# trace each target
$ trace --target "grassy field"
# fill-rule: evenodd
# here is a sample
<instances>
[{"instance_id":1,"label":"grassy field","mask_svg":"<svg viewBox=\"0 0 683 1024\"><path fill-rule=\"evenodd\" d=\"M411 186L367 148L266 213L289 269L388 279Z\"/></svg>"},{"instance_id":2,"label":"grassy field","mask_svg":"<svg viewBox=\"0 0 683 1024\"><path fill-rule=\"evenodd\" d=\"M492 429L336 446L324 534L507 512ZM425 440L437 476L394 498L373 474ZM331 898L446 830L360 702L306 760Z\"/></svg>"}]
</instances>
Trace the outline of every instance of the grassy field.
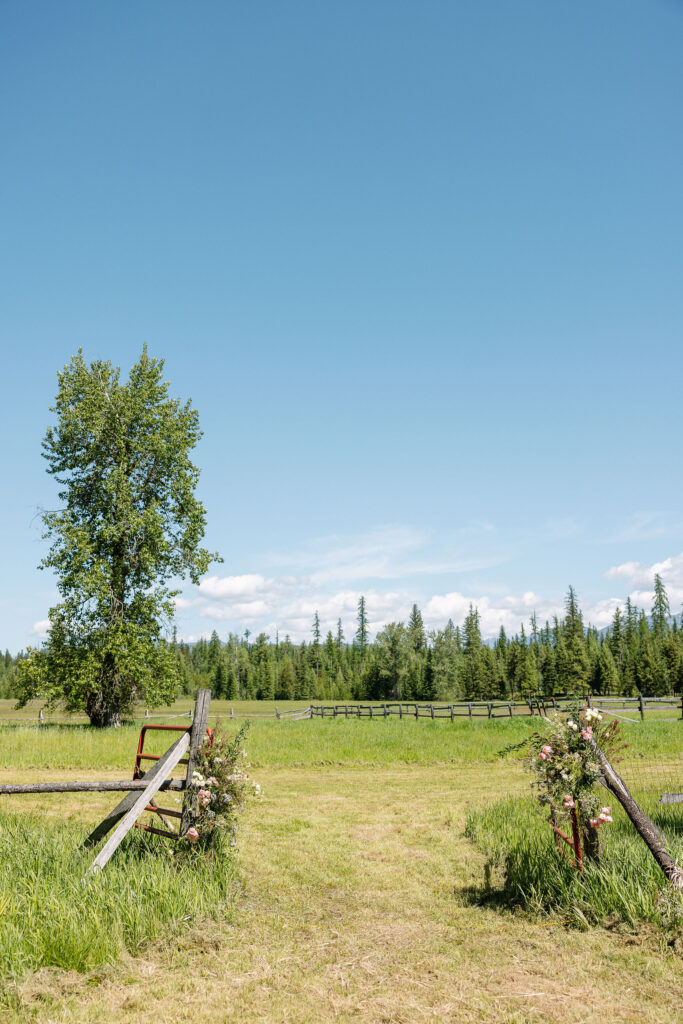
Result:
<instances>
[{"instance_id":1,"label":"grassy field","mask_svg":"<svg viewBox=\"0 0 683 1024\"><path fill-rule=\"evenodd\" d=\"M265 801L249 810L241 846L239 896L233 872L173 890L166 860L150 856L150 843L136 839L116 855L91 906L84 906L74 883L83 870L75 848L80 835L117 800L105 794L0 798L0 910L24 900L34 918L26 916L25 934L43 936L23 963L16 956L26 936L2 931L15 976L5 983L0 1020L81 1024L287 1021L291 1024L327 1022L530 1021L680 1021L681 938L655 924L656 888L640 863L631 865L646 899L638 922L621 913L585 932L568 926L563 902L535 902L529 892L521 915L498 874L512 823L515 836L543 839L542 825L528 798L528 781L517 761L497 759L499 749L522 738L539 722L391 721L255 721L247 741L257 780L265 786ZM79 727L12 728L0 729L0 781L73 777L126 777L131 773L138 729L126 727L98 734ZM683 730L677 723L647 722L627 727L627 767L649 763L656 754L677 757ZM71 928L52 934L39 923L71 906ZM89 947L79 930L101 918L100 939ZM52 879L49 900L35 878ZM168 890L168 912L155 916ZM73 958L59 961L62 947Z\"/></svg>"}]
</instances>

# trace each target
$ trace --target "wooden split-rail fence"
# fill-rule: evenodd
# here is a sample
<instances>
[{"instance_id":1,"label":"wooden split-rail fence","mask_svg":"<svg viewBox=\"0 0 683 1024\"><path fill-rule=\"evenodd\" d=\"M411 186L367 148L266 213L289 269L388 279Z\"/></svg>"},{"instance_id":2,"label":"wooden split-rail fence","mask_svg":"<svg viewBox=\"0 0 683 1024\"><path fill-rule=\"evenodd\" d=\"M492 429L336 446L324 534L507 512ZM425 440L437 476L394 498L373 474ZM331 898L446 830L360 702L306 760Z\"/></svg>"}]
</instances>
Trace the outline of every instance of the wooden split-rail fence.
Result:
<instances>
[{"instance_id":1,"label":"wooden split-rail fence","mask_svg":"<svg viewBox=\"0 0 683 1024\"><path fill-rule=\"evenodd\" d=\"M536 696L520 701L465 701L450 703L416 702L348 703L340 704L314 704L309 707L310 717L331 718L385 718L392 717L420 719L493 718L536 715L543 717L554 711L567 712L575 706L576 698L561 698ZM683 718L683 697L605 697L594 695L583 695L580 699L614 717L628 719L629 714L638 714L643 721L648 711L659 712L670 710L678 712L677 718Z\"/></svg>"},{"instance_id":2,"label":"wooden split-rail fence","mask_svg":"<svg viewBox=\"0 0 683 1024\"><path fill-rule=\"evenodd\" d=\"M163 830L146 825L147 830L176 840L185 835L197 818L197 796L191 780L206 736L211 693L208 689L198 691L191 725L182 734L140 779L117 781L75 781L0 785L0 794L125 791L126 794L89 835L84 842L84 847L93 847L103 839L109 836L95 857L86 874L86 878L104 868L124 838L145 811L150 811L158 815L167 827ZM159 807L155 800L157 793L168 789L184 791L182 812ZM170 779L171 774L181 762L187 765L184 779ZM178 831L174 831L170 817L179 819ZM169 726L155 728L175 728Z\"/></svg>"}]
</instances>

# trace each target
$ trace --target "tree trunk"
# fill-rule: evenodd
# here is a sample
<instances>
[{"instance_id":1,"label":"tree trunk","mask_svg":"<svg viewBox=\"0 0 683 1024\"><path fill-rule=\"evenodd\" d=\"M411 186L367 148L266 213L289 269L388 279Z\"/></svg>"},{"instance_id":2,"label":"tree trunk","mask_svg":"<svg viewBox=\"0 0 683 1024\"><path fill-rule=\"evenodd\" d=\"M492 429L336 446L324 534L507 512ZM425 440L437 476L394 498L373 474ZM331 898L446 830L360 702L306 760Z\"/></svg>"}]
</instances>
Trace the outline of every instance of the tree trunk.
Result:
<instances>
[{"instance_id":1,"label":"tree trunk","mask_svg":"<svg viewBox=\"0 0 683 1024\"><path fill-rule=\"evenodd\" d=\"M90 696L87 701L86 708L86 712L93 726L98 727L119 727L121 723L120 719L121 715L120 707L118 703L108 699L100 692Z\"/></svg>"}]
</instances>

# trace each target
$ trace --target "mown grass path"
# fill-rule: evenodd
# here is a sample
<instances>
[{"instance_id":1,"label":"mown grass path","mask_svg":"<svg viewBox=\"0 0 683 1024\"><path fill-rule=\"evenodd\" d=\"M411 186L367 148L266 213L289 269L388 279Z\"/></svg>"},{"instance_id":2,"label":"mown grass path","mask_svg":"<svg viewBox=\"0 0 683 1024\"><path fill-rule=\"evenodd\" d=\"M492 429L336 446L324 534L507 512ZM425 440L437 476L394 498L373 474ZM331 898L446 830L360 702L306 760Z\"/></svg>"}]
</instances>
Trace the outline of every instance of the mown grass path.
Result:
<instances>
[{"instance_id":1,"label":"mown grass path","mask_svg":"<svg viewBox=\"0 0 683 1024\"><path fill-rule=\"evenodd\" d=\"M681 1022L682 960L653 933L623 935L601 930L579 932L477 904L484 876L482 857L462 833L468 806L510 790L525 791L526 780L503 764L462 766L401 766L259 769L258 778L266 788L265 802L251 810L242 843L244 889L233 920L205 925L191 923L181 937L149 947L144 955L89 977L45 971L24 982L15 1019L45 1022L176 1024L187 1022L246 1022L410 1024L425 1021Z\"/></svg>"}]
</instances>

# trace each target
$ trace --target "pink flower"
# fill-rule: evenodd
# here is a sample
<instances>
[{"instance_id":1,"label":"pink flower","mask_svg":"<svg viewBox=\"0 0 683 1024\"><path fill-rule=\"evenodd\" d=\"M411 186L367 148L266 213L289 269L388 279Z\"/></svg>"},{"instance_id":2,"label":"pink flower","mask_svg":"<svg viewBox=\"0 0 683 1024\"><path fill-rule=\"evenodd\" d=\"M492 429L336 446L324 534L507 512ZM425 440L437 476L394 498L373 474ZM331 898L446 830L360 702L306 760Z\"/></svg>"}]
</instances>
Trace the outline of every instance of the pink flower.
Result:
<instances>
[{"instance_id":1,"label":"pink flower","mask_svg":"<svg viewBox=\"0 0 683 1024\"><path fill-rule=\"evenodd\" d=\"M185 833L185 838L191 843L195 843L199 838L199 833L196 828L192 827Z\"/></svg>"},{"instance_id":2,"label":"pink flower","mask_svg":"<svg viewBox=\"0 0 683 1024\"><path fill-rule=\"evenodd\" d=\"M552 747L549 745L545 745L540 749L549 756L553 753Z\"/></svg>"},{"instance_id":3,"label":"pink flower","mask_svg":"<svg viewBox=\"0 0 683 1024\"><path fill-rule=\"evenodd\" d=\"M602 821L598 818L599 819L590 819L590 824L593 828L597 829L602 825Z\"/></svg>"},{"instance_id":4,"label":"pink flower","mask_svg":"<svg viewBox=\"0 0 683 1024\"><path fill-rule=\"evenodd\" d=\"M581 736L585 739L583 740L588 740L592 737L593 733L592 726L587 726L585 729L581 730Z\"/></svg>"},{"instance_id":5,"label":"pink flower","mask_svg":"<svg viewBox=\"0 0 683 1024\"><path fill-rule=\"evenodd\" d=\"M200 789L197 795L198 802L201 806L206 807L210 803L211 799L211 794L208 790Z\"/></svg>"},{"instance_id":6,"label":"pink flower","mask_svg":"<svg viewBox=\"0 0 683 1024\"><path fill-rule=\"evenodd\" d=\"M215 786L219 785L217 779L213 776L211 776L207 781L207 786Z\"/></svg>"},{"instance_id":7,"label":"pink flower","mask_svg":"<svg viewBox=\"0 0 683 1024\"><path fill-rule=\"evenodd\" d=\"M571 795L566 795L563 800L564 806L567 809L572 809L575 807L575 803Z\"/></svg>"},{"instance_id":8,"label":"pink flower","mask_svg":"<svg viewBox=\"0 0 683 1024\"><path fill-rule=\"evenodd\" d=\"M546 761L548 759L548 755L542 751L541 751L538 756L542 761Z\"/></svg>"}]
</instances>

